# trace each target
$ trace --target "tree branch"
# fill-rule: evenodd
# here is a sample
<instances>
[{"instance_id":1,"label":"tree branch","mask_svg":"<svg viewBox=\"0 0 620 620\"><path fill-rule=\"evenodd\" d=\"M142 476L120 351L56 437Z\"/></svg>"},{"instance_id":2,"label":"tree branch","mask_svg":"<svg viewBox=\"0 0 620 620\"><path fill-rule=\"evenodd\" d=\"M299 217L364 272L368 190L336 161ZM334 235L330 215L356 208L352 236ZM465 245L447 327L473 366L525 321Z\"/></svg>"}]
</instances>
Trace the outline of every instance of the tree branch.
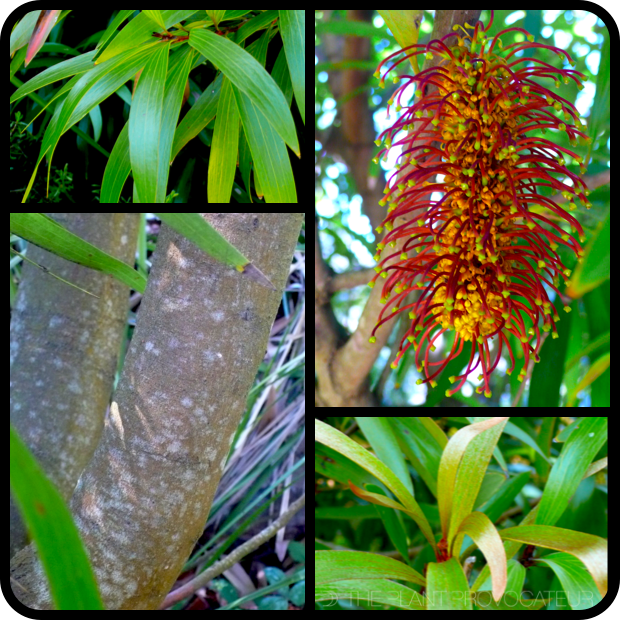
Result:
<instances>
[{"instance_id":1,"label":"tree branch","mask_svg":"<svg viewBox=\"0 0 620 620\"><path fill-rule=\"evenodd\" d=\"M167 595L160 608L162 610L166 609L176 603L190 596L213 579L223 573L276 534L278 530L285 526L292 518L305 504L305 493L289 507L279 518L258 534L237 548L231 553L197 576L193 579Z\"/></svg>"}]
</instances>

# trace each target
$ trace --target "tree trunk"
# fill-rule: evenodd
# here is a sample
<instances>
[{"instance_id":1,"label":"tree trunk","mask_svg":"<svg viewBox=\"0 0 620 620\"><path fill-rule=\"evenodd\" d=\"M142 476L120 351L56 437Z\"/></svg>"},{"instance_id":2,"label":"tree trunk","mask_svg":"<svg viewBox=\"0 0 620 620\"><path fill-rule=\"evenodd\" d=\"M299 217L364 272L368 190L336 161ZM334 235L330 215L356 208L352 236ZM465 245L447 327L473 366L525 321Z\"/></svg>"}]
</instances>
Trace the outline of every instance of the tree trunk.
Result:
<instances>
[{"instance_id":1,"label":"tree trunk","mask_svg":"<svg viewBox=\"0 0 620 620\"><path fill-rule=\"evenodd\" d=\"M304 214L259 213L201 214L270 278L279 292L272 292L211 258L175 232L163 225L139 318L118 389L98 448L78 483L70 506L90 556L106 609L157 609L176 579L196 540L201 535L218 482L251 386L264 353ZM31 545L15 556L11 569L14 595L33 609L52 609L45 581Z\"/></svg>"},{"instance_id":2,"label":"tree trunk","mask_svg":"<svg viewBox=\"0 0 620 620\"><path fill-rule=\"evenodd\" d=\"M10 420L65 499L70 498L80 474L92 456L101 435L105 413L111 393L128 311L128 288L112 277L68 261L31 244L28 249L28 257L57 275L98 296L94 297L64 283L25 261L10 326ZM104 251L133 266L135 255L139 217L134 213L56 213L49 215L60 224ZM12 498L10 498L10 557L27 544L25 527Z\"/></svg>"}]
</instances>

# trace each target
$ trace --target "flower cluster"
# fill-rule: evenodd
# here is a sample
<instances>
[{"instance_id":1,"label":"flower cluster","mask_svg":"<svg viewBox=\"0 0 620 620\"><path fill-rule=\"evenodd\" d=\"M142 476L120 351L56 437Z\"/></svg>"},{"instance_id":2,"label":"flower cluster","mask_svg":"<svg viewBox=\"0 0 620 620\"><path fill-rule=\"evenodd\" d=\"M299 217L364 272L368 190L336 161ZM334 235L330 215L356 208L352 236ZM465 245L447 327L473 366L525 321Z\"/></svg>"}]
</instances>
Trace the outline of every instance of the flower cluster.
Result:
<instances>
[{"instance_id":1,"label":"flower cluster","mask_svg":"<svg viewBox=\"0 0 620 620\"><path fill-rule=\"evenodd\" d=\"M391 148L402 147L395 172L388 181L381 204L388 204L388 215L377 232L389 231L378 245L377 260L383 248L401 246L395 253L385 252L370 286L380 277L385 280L382 293L383 308L371 336L371 343L379 326L405 311L412 323L402 339L394 367L413 344L416 366L432 386L449 361L461 353L465 342L471 342L471 356L463 374L449 379L457 385L446 393L454 395L477 368L483 383L477 390L491 396L489 380L505 345L515 369L509 334L517 338L524 352L524 364L518 379L523 380L530 357L538 361L542 330L558 337L555 323L559 318L544 285L558 292L559 278L567 280L570 274L557 251L563 245L580 258L583 252L580 244L567 230L577 233L582 244L585 238L580 223L553 200L538 192L541 187L563 195L569 211L576 209L575 199L589 208L585 183L564 166L567 154L584 168L581 157L553 142L556 132L566 132L573 147L579 136L588 140L574 105L541 85L541 78L554 78L556 87L573 79L581 90L583 75L572 69L558 69L529 55L535 48L547 48L574 66L570 56L557 48L533 42L533 37L521 28L508 28L492 38L486 36L494 18L487 24L465 25L465 37L452 33L423 45L413 45L380 79L383 88L385 75L409 57L420 54L439 63L412 76L400 75L392 79L403 83L388 101L404 114L376 142L386 144L379 157ZM428 360L436 341L447 329L456 331L450 355L439 361ZM411 83L415 83L416 103L401 109L401 94ZM524 33L526 40L503 47L499 36L512 31ZM495 336L497 353L493 361L489 343ZM551 140L530 134L550 132ZM407 296L415 290L418 298L411 303ZM375 75L380 78L381 66L395 55L383 60ZM392 143L401 130L407 135Z\"/></svg>"}]
</instances>

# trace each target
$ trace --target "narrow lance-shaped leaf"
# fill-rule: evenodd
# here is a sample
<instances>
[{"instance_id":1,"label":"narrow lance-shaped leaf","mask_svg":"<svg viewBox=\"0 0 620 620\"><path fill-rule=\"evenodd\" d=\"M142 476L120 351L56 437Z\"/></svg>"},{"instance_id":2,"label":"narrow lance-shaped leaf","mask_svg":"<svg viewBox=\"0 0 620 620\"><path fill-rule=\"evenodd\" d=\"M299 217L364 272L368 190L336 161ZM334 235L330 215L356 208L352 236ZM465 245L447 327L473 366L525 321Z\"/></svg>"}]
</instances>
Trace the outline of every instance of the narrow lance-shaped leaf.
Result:
<instances>
[{"instance_id":1,"label":"narrow lance-shaped leaf","mask_svg":"<svg viewBox=\"0 0 620 620\"><path fill-rule=\"evenodd\" d=\"M280 10L280 22L281 34L283 41L295 97L302 120L305 125L305 10Z\"/></svg>"},{"instance_id":2,"label":"narrow lance-shaped leaf","mask_svg":"<svg viewBox=\"0 0 620 620\"><path fill-rule=\"evenodd\" d=\"M494 452L498 452L501 459L501 453L496 449L497 443L506 425L508 418L492 418L488 420L482 420L476 423L484 423L494 420L496 423L471 441L467 447L460 463L452 497L452 510L447 542L451 545L461 522L473 509L475 501L478 495L490 461Z\"/></svg>"},{"instance_id":3,"label":"narrow lance-shaped leaf","mask_svg":"<svg viewBox=\"0 0 620 620\"><path fill-rule=\"evenodd\" d=\"M265 118L299 158L300 156L299 144L292 115L284 95L271 76L256 59L236 44L207 30L201 30L193 29L190 35L190 44L221 70L232 83L251 100Z\"/></svg>"},{"instance_id":4,"label":"narrow lance-shaped leaf","mask_svg":"<svg viewBox=\"0 0 620 620\"><path fill-rule=\"evenodd\" d=\"M218 107L218 111L216 117L209 160L208 183L208 203L230 203L237 165L239 134L239 115L232 86L229 80L224 76Z\"/></svg>"},{"instance_id":5,"label":"narrow lance-shaped leaf","mask_svg":"<svg viewBox=\"0 0 620 620\"><path fill-rule=\"evenodd\" d=\"M62 10L43 10L40 14L29 42L25 62L25 66L27 66L44 44L50 32L54 26Z\"/></svg>"},{"instance_id":6,"label":"narrow lance-shaped leaf","mask_svg":"<svg viewBox=\"0 0 620 620\"><path fill-rule=\"evenodd\" d=\"M315 420L315 440L320 442L343 454L380 480L398 499L415 520L425 537L434 549L436 549L436 542L427 519L415 500L400 481L389 468L372 454L342 433L319 420Z\"/></svg>"},{"instance_id":7,"label":"narrow lance-shaped leaf","mask_svg":"<svg viewBox=\"0 0 620 620\"><path fill-rule=\"evenodd\" d=\"M427 571L427 587L426 596L428 601L427 610L472 610L472 605L469 587L462 567L454 557L447 561L439 563L429 563Z\"/></svg>"},{"instance_id":8,"label":"narrow lance-shaped leaf","mask_svg":"<svg viewBox=\"0 0 620 620\"><path fill-rule=\"evenodd\" d=\"M515 541L511 539L506 539L504 542L504 546L507 558L512 558L519 550L522 545L519 541ZM533 508L522 521L519 527L535 524L540 504L539 504ZM472 591L477 591L487 578L489 573L489 569L487 564L482 570L472 586ZM584 477L585 478L599 471L599 467L606 464L607 459L603 459L595 463L596 467L589 468Z\"/></svg>"},{"instance_id":9,"label":"narrow lance-shaped leaf","mask_svg":"<svg viewBox=\"0 0 620 620\"><path fill-rule=\"evenodd\" d=\"M562 515L593 460L607 439L607 418L601 417L586 417L579 423L566 442L559 457L553 466L543 493L540 503L536 523L540 525L554 525Z\"/></svg>"},{"instance_id":10,"label":"narrow lance-shaped leaf","mask_svg":"<svg viewBox=\"0 0 620 620\"><path fill-rule=\"evenodd\" d=\"M394 432L389 422L386 418L378 417L367 417L357 416L355 418L360 428L369 442L375 453L400 479L412 495L414 495L413 486L409 472Z\"/></svg>"},{"instance_id":11,"label":"narrow lance-shaped leaf","mask_svg":"<svg viewBox=\"0 0 620 620\"><path fill-rule=\"evenodd\" d=\"M164 19L161 10L142 10L142 14L143 13L158 26L163 29L166 28Z\"/></svg>"},{"instance_id":12,"label":"narrow lance-shaped leaf","mask_svg":"<svg viewBox=\"0 0 620 620\"><path fill-rule=\"evenodd\" d=\"M374 605L388 605L411 610L422 610L426 609L423 599L418 592L396 582L385 579L368 580L358 579L353 579L327 584L315 584L315 601L328 601L332 604L340 599L349 600L355 605L361 600L370 602Z\"/></svg>"},{"instance_id":13,"label":"narrow lance-shaped leaf","mask_svg":"<svg viewBox=\"0 0 620 620\"><path fill-rule=\"evenodd\" d=\"M507 582L507 560L502 540L495 527L485 514L478 512L471 512L461 524L455 542L453 553L457 556L465 535L471 537L477 545L485 557L491 572L493 597L498 602L505 591Z\"/></svg>"},{"instance_id":14,"label":"narrow lance-shaped leaf","mask_svg":"<svg viewBox=\"0 0 620 620\"><path fill-rule=\"evenodd\" d=\"M383 578L401 580L424 586L426 582L424 576L407 565L394 559L373 553L353 551L315 551L315 562L316 584L331 583L342 580L349 580L354 574L357 579L378 579Z\"/></svg>"},{"instance_id":15,"label":"narrow lance-shaped leaf","mask_svg":"<svg viewBox=\"0 0 620 620\"><path fill-rule=\"evenodd\" d=\"M474 469L477 473L477 489L475 480L472 488L467 492L466 487L473 480L465 481L465 477L458 472L464 455L470 443L481 433L502 423L500 430L508 419L507 417L497 417L476 423L461 429L450 439L443 453L438 474L438 500L443 536L448 539L455 496L457 476L462 480L459 491L465 493L473 492L472 506L479 489L480 484L499 434L494 433L495 437L491 437L485 443L487 457L479 453L477 461L474 465ZM471 507L462 515L457 527L471 509ZM462 503L461 508L466 507Z\"/></svg>"},{"instance_id":16,"label":"narrow lance-shaped leaf","mask_svg":"<svg viewBox=\"0 0 620 620\"><path fill-rule=\"evenodd\" d=\"M219 29L219 25L220 21L225 17L226 10L206 10L207 15L211 18L216 28Z\"/></svg>"},{"instance_id":17,"label":"narrow lance-shaped leaf","mask_svg":"<svg viewBox=\"0 0 620 620\"><path fill-rule=\"evenodd\" d=\"M147 61L137 86L131 107L129 123L130 157L136 190L140 197L140 203L165 203L165 189L158 182L160 159L163 155L160 150L160 144L164 106L164 96L169 56L168 46L163 46L154 50ZM166 167L169 159L166 157Z\"/></svg>"},{"instance_id":18,"label":"narrow lance-shaped leaf","mask_svg":"<svg viewBox=\"0 0 620 620\"><path fill-rule=\"evenodd\" d=\"M403 512L409 515L415 521L417 521L417 517L416 513L412 512L397 502L386 496L366 490L356 486L353 482L349 481L349 486L351 490L355 495L364 500L382 507L395 509Z\"/></svg>"},{"instance_id":19,"label":"narrow lance-shaped leaf","mask_svg":"<svg viewBox=\"0 0 620 620\"><path fill-rule=\"evenodd\" d=\"M281 137L270 123L248 96L233 86L233 90L244 130L243 134L247 141L254 167L255 188L258 196L265 199L265 203L297 203L297 193L288 150Z\"/></svg>"},{"instance_id":20,"label":"narrow lance-shaped leaf","mask_svg":"<svg viewBox=\"0 0 620 620\"><path fill-rule=\"evenodd\" d=\"M398 417L389 419L396 435L401 449L406 455L417 473L421 476L433 495L437 497L437 477L442 453L448 439L435 422L429 418L407 417ZM426 420L430 420L430 424Z\"/></svg>"},{"instance_id":21,"label":"narrow lance-shaped leaf","mask_svg":"<svg viewBox=\"0 0 620 620\"><path fill-rule=\"evenodd\" d=\"M38 554L49 581L51 594L58 609L69 610L104 610L97 586L96 581L81 540L68 508L57 490L47 477L11 424L10 429L10 479L11 491L27 526L37 546Z\"/></svg>"},{"instance_id":22,"label":"narrow lance-shaped leaf","mask_svg":"<svg viewBox=\"0 0 620 620\"><path fill-rule=\"evenodd\" d=\"M21 237L68 260L111 275L127 285L140 292L144 292L146 285L146 278L123 262L97 248L61 226L50 217L39 213L10 213L10 230Z\"/></svg>"},{"instance_id":23,"label":"narrow lance-shaped leaf","mask_svg":"<svg viewBox=\"0 0 620 620\"><path fill-rule=\"evenodd\" d=\"M516 541L522 543L566 552L580 559L584 564L592 576L602 597L607 593L608 571L608 548L606 540L597 536L556 527L548 526L531 525L508 528L500 532L501 537L506 540Z\"/></svg>"},{"instance_id":24,"label":"narrow lance-shaped leaf","mask_svg":"<svg viewBox=\"0 0 620 620\"><path fill-rule=\"evenodd\" d=\"M409 546L408 542L409 538L405 524L401 514L394 510L375 504L375 510L384 527L387 534L394 547L406 561L409 559ZM383 487L377 484L366 484L366 490L384 496L388 496Z\"/></svg>"},{"instance_id":25,"label":"narrow lance-shaped leaf","mask_svg":"<svg viewBox=\"0 0 620 620\"><path fill-rule=\"evenodd\" d=\"M231 244L206 221L198 213L156 213L160 218L168 225L197 245L205 252L220 262L233 267L261 285L276 291L271 281L238 250Z\"/></svg>"},{"instance_id":26,"label":"narrow lance-shaped leaf","mask_svg":"<svg viewBox=\"0 0 620 620\"><path fill-rule=\"evenodd\" d=\"M592 608L599 603L602 599L594 581L582 562L574 556L566 553L554 553L535 560L537 565L544 565L551 568L559 580L566 595L568 603L573 610L583 610Z\"/></svg>"}]
</instances>

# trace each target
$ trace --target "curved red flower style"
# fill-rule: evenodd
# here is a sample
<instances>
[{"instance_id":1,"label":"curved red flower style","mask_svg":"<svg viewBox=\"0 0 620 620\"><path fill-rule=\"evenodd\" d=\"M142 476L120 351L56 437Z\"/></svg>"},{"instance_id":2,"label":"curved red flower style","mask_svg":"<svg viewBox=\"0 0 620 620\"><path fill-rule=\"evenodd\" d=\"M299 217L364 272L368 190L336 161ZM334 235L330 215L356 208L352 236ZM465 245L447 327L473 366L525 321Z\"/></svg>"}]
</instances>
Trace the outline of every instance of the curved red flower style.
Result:
<instances>
[{"instance_id":1,"label":"curved red flower style","mask_svg":"<svg viewBox=\"0 0 620 620\"><path fill-rule=\"evenodd\" d=\"M389 231L379 245L375 260L386 246L394 247L400 239L403 252L385 253L370 286L380 277L385 279L381 296L384 307L372 332L371 343L379 326L405 311L412 322L401 342L394 369L409 346L414 346L416 366L432 386L449 361L460 354L466 342L471 342L471 354L465 373L449 379L457 385L446 392L449 397L461 388L470 373L478 370L484 384L476 389L490 398L489 377L498 364L504 345L515 368L509 333L517 337L523 349L524 363L518 379L522 381L531 355L537 362L542 329L557 337L555 322L560 320L543 285L558 292L559 279L571 276L557 251L563 244L580 258L583 252L580 243L564 229L570 228L584 242L583 229L577 220L555 202L537 192L543 186L562 193L572 211L577 198L589 209L588 191L583 181L564 166L567 154L585 170L580 156L554 143L553 133L566 131L573 146L579 136L589 141L573 104L537 83L540 78L553 77L556 87L573 79L581 90L584 75L572 69L559 69L529 56L530 51L544 47L575 66L569 55L555 47L532 42L534 38L521 28L509 28L488 39L486 34L494 18L492 13L489 25L466 26L465 37L452 33L425 45L415 44L383 60L375 74L378 78L383 64L404 50L406 54L381 77L381 87L387 74L410 56L424 53L427 59L441 57L440 63L413 76L398 75L393 82L403 81L388 103L396 101L398 112L403 89L415 82L417 99L381 137L386 144L379 157L395 146L402 147L396 171L388 181L382 205L389 203L388 214L378 232ZM435 350L435 342L447 329L457 332L452 349L444 360L430 362L428 353ZM500 36L511 31L524 33L528 40L502 48ZM420 292L416 302L401 305L413 290ZM531 135L534 131L551 131L551 140ZM488 343L496 336L497 342L494 360ZM392 144L392 139L402 130L408 135ZM399 216L406 216L405 224L394 224ZM446 41L455 39L451 48Z\"/></svg>"}]
</instances>

